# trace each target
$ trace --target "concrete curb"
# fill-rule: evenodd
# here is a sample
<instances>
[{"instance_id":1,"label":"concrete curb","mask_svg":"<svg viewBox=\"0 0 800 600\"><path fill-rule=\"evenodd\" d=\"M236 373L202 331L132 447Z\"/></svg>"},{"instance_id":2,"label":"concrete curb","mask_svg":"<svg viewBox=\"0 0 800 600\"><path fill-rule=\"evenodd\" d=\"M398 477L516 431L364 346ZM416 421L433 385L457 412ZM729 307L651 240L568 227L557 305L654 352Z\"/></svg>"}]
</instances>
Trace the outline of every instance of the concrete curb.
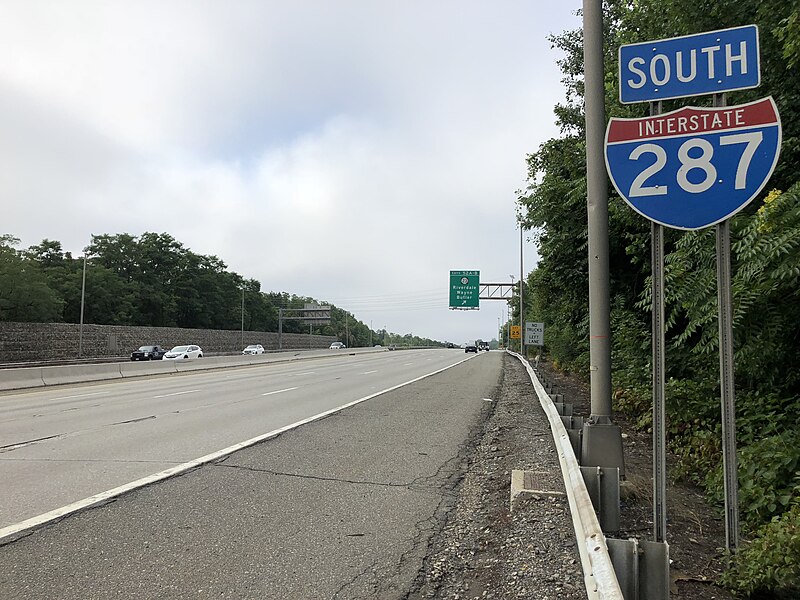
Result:
<instances>
[{"instance_id":1,"label":"concrete curb","mask_svg":"<svg viewBox=\"0 0 800 600\"><path fill-rule=\"evenodd\" d=\"M586 487L568 435L561 419L553 403L530 364L520 355L510 351L509 354L519 359L528 372L541 406L549 421L561 467L581 561L588 598L600 600L624 600L623 595L612 564L605 539Z\"/></svg>"}]
</instances>

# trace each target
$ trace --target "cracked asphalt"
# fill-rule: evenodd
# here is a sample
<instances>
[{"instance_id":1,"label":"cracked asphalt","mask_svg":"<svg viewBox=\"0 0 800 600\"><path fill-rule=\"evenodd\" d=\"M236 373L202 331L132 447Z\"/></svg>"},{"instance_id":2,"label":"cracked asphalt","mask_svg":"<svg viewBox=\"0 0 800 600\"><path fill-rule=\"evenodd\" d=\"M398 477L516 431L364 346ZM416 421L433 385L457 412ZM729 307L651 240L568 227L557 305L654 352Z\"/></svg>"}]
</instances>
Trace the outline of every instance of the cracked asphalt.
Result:
<instances>
[{"instance_id":1,"label":"cracked asphalt","mask_svg":"<svg viewBox=\"0 0 800 600\"><path fill-rule=\"evenodd\" d=\"M407 598L416 587L431 543L453 507L476 440L492 410L502 376L503 354L492 352L292 431L175 478L134 491L104 505L63 519L0 548L0 597L5 599L214 598L348 599L367 598Z\"/></svg>"}]
</instances>

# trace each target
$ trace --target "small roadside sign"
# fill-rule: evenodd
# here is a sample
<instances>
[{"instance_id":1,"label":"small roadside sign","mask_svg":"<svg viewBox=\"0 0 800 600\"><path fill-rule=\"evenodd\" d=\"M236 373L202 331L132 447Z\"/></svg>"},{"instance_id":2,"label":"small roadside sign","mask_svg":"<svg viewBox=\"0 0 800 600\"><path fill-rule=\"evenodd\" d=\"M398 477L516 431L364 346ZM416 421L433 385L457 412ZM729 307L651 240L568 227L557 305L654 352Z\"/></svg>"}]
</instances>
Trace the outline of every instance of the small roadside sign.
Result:
<instances>
[{"instance_id":1,"label":"small roadside sign","mask_svg":"<svg viewBox=\"0 0 800 600\"><path fill-rule=\"evenodd\" d=\"M480 272L477 270L462 270L458 271L450 271L450 283L449 308L462 310L479 309Z\"/></svg>"},{"instance_id":2,"label":"small roadside sign","mask_svg":"<svg viewBox=\"0 0 800 600\"><path fill-rule=\"evenodd\" d=\"M619 77L620 99L622 103L645 102L726 92L757 87L760 83L760 63L758 29L755 24L698 34L625 45L619 47Z\"/></svg>"},{"instance_id":3,"label":"small roadside sign","mask_svg":"<svg viewBox=\"0 0 800 600\"><path fill-rule=\"evenodd\" d=\"M617 192L635 210L650 220L668 227L691 230L707 227L729 218L742 209L759 194L771 176L778 159L782 136L781 125L777 107L772 98L768 97L748 104L715 108L685 107L672 112L643 118L629 119L612 118L607 127L605 143L605 156L608 173Z\"/></svg>"},{"instance_id":4,"label":"small roadside sign","mask_svg":"<svg viewBox=\"0 0 800 600\"><path fill-rule=\"evenodd\" d=\"M520 339L521 337L521 327L517 325L512 325L510 328L510 335L511 339Z\"/></svg>"},{"instance_id":5,"label":"small roadside sign","mask_svg":"<svg viewBox=\"0 0 800 600\"><path fill-rule=\"evenodd\" d=\"M525 322L525 345L533 345L544 346L544 323L530 322Z\"/></svg>"}]
</instances>

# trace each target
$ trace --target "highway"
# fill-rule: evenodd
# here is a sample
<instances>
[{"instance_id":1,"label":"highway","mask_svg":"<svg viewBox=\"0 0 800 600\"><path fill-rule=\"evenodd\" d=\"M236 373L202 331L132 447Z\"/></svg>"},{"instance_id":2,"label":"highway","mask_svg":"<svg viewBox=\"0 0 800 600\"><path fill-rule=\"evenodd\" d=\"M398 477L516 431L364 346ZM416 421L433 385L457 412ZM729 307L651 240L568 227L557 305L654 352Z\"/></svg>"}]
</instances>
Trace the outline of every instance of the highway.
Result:
<instances>
[{"instance_id":1,"label":"highway","mask_svg":"<svg viewBox=\"0 0 800 600\"><path fill-rule=\"evenodd\" d=\"M0 544L0 597L11 600L142 598L273 598L306 600L310 598L399 600L415 593L431 541L452 509L475 439L490 416L501 385L503 353L465 354L456 350L424 350L356 356L343 355L332 359L108 385L70 387L68 393L41 392L3 396L4 431L32 426L41 417L71 423L75 434L17 448L3 457L55 443L48 453L64 457L50 468L39 458L3 459L4 478L30 467L46 479L37 489L59 488L84 469L95 469L91 443L76 440L96 438L98 447L122 456L98 470L100 475L124 465L124 476L105 486L265 431L340 406L345 408L172 478L136 490ZM114 451L115 428L120 426L126 452ZM47 479L66 466L73 472L55 482ZM139 425L155 428L140 437L128 430ZM145 419L119 426L108 425L121 417ZM13 503L18 514L27 514L21 500ZM21 398L38 401L23 411ZM58 427L51 424L34 431L37 435ZM84 421L69 407L87 412ZM104 396L64 397L99 392ZM158 420L176 423L159 429ZM72 498L87 493L73 488Z\"/></svg>"},{"instance_id":2,"label":"highway","mask_svg":"<svg viewBox=\"0 0 800 600\"><path fill-rule=\"evenodd\" d=\"M344 353L325 358L264 365L56 387L0 394L0 494L0 529L97 494L183 464L336 409L474 357L457 350L432 349L356 355Z\"/></svg>"}]
</instances>

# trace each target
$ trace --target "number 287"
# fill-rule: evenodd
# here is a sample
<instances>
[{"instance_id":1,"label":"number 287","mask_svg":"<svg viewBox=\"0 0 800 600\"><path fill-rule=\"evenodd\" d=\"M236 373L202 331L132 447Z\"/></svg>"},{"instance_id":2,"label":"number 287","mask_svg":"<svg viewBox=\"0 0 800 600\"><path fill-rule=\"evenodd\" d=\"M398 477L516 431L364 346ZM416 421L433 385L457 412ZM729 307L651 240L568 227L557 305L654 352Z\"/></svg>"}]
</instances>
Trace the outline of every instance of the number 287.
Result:
<instances>
[{"instance_id":1,"label":"number 287","mask_svg":"<svg viewBox=\"0 0 800 600\"><path fill-rule=\"evenodd\" d=\"M685 191L691 193L700 193L709 189L717 180L717 170L711 161L715 152L711 142L701 138L692 138L683 143L678 150L678 158L681 164L677 172L677 184ZM643 154L653 154L656 158L655 162L640 173L631 184L629 195L633 197L667 195L668 185L645 186L647 180L663 169L667 162L667 154L663 147L649 142L635 147L628 158L637 161ZM719 137L720 146L745 144L739 160L735 177L735 189L745 189L748 169L755 153L763 138L762 132L756 131ZM695 170L702 172L704 176L702 180L696 183L689 180L689 173ZM700 148L700 155L695 157L690 156L690 151L695 148Z\"/></svg>"}]
</instances>

